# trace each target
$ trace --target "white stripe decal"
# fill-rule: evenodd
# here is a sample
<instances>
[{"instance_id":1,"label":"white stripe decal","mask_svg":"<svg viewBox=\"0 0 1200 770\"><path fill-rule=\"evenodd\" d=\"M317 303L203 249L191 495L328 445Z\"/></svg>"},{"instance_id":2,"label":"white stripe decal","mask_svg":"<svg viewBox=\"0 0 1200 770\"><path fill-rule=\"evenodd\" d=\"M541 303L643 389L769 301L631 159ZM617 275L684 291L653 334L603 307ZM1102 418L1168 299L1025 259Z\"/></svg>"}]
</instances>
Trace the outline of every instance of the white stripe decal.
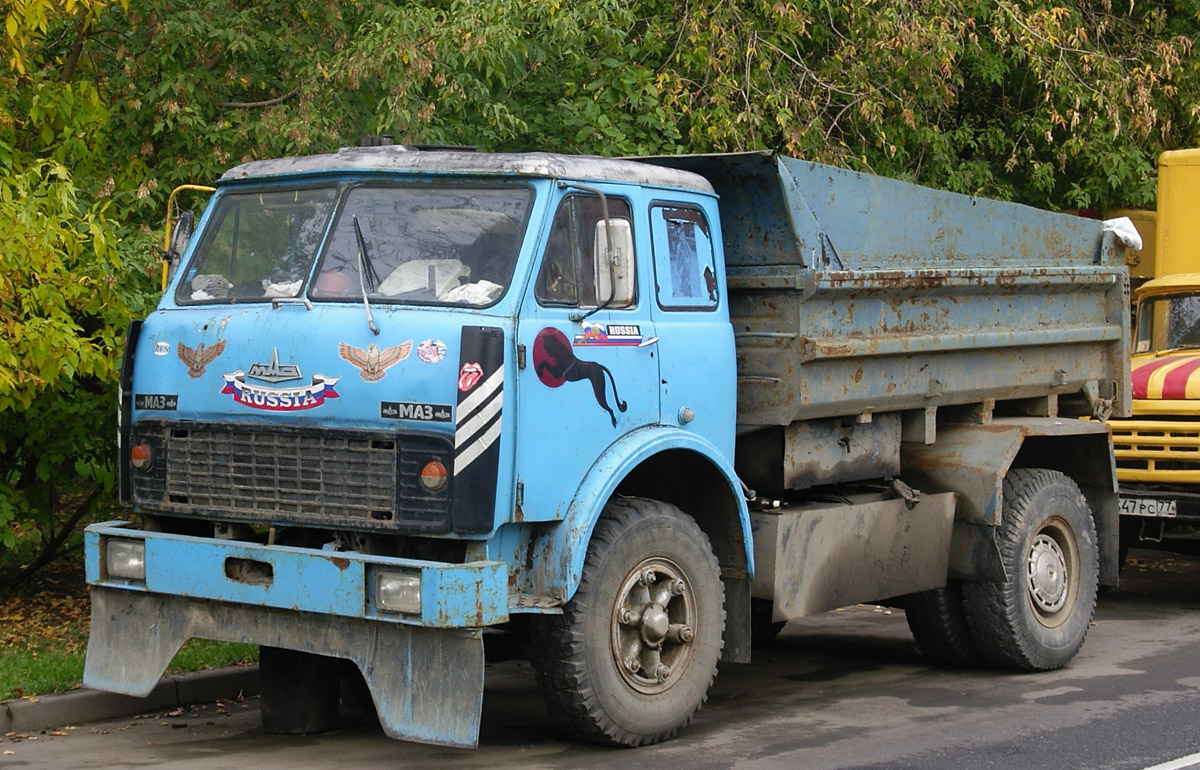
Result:
<instances>
[{"instance_id":1,"label":"white stripe decal","mask_svg":"<svg viewBox=\"0 0 1200 770\"><path fill-rule=\"evenodd\" d=\"M480 430L500 412L503 402L503 392L501 391L475 415L457 428L455 434L455 449L457 450L467 443L469 438Z\"/></svg>"},{"instance_id":2,"label":"white stripe decal","mask_svg":"<svg viewBox=\"0 0 1200 770\"><path fill-rule=\"evenodd\" d=\"M478 385L474 391L458 405L458 416L460 421L474 410L493 393L503 385L503 367L501 367L482 383Z\"/></svg>"},{"instance_id":3,"label":"white stripe decal","mask_svg":"<svg viewBox=\"0 0 1200 770\"><path fill-rule=\"evenodd\" d=\"M1189 768L1200 766L1200 753L1197 753L1164 763L1147 768L1144 770L1182 770Z\"/></svg>"},{"instance_id":4,"label":"white stripe decal","mask_svg":"<svg viewBox=\"0 0 1200 770\"><path fill-rule=\"evenodd\" d=\"M501 422L498 418L488 431L481 436L478 440L456 457L454 475L458 475L488 449L492 446L499 436L501 427Z\"/></svg>"}]
</instances>

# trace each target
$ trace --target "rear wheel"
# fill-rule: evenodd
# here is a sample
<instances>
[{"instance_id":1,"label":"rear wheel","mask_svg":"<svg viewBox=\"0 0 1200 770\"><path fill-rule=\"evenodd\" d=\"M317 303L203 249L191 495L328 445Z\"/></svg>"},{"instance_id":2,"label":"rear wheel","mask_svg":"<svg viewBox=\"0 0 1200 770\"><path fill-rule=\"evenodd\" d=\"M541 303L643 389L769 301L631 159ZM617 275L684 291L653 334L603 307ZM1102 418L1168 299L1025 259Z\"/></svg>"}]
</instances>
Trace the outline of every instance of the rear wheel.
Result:
<instances>
[{"instance_id":1,"label":"rear wheel","mask_svg":"<svg viewBox=\"0 0 1200 770\"><path fill-rule=\"evenodd\" d=\"M261 678L261 718L264 730L269 733L306 734L322 732L333 728L338 720L341 663L338 659L314 654L261 645L259 665Z\"/></svg>"},{"instance_id":2,"label":"rear wheel","mask_svg":"<svg viewBox=\"0 0 1200 770\"><path fill-rule=\"evenodd\" d=\"M967 582L963 584L967 619L973 638L983 655L994 664L1022 670L1047 670L1061 667L1070 661L1082 646L1095 609L1098 580L1098 550L1094 522L1089 508L1077 485L1062 473L1044 469L1019 469L1010 471L1004 482L1002 522L998 535L998 544L1008 580L1003 583Z\"/></svg>"},{"instance_id":3,"label":"rear wheel","mask_svg":"<svg viewBox=\"0 0 1200 770\"><path fill-rule=\"evenodd\" d=\"M904 597L904 607L907 621L920 652L933 665L947 667L977 667L985 661L971 636L963 606L962 589L959 581L950 581L946 587L912 594Z\"/></svg>"},{"instance_id":4,"label":"rear wheel","mask_svg":"<svg viewBox=\"0 0 1200 770\"><path fill-rule=\"evenodd\" d=\"M751 641L753 649L770 646L786 625L786 621L774 621L774 601L767 599L752 598L751 603Z\"/></svg>"},{"instance_id":5,"label":"rear wheel","mask_svg":"<svg viewBox=\"0 0 1200 770\"><path fill-rule=\"evenodd\" d=\"M619 499L609 504L595 528L578 589L560 616L543 616L535 623L532 650L540 688L550 711L568 731L587 740L635 747L673 738L705 701L720 655L724 625L723 586L708 538L693 520L672 505L645 499Z\"/></svg>"}]
</instances>

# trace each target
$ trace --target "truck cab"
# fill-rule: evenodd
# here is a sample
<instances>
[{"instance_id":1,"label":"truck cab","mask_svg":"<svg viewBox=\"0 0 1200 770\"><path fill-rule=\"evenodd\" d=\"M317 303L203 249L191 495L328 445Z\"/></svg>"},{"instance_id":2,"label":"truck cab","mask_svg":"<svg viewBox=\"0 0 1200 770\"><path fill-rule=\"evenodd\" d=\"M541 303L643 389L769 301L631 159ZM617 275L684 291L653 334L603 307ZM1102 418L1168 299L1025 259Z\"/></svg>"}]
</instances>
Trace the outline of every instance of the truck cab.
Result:
<instances>
[{"instance_id":1,"label":"truck cab","mask_svg":"<svg viewBox=\"0 0 1200 770\"><path fill-rule=\"evenodd\" d=\"M1146 282L1137 291L1136 325L1132 363L1132 419L1112 421L1126 541L1158 541L1189 531L1200 519L1200 465L1195 456L1200 450L1200 377L1193 377L1200 368L1200 273L1178 273Z\"/></svg>"},{"instance_id":2,"label":"truck cab","mask_svg":"<svg viewBox=\"0 0 1200 770\"><path fill-rule=\"evenodd\" d=\"M1200 380L1191 377L1200 366L1200 269L1194 248L1200 235L1200 222L1195 215L1197 192L1200 188L1200 149L1166 151L1158 159L1157 209L1145 222L1146 243L1133 274L1147 279L1135 291L1136 315L1132 355L1132 418L1111 420L1121 500L1121 543L1123 551L1133 545L1187 548L1200 518L1200 400Z\"/></svg>"},{"instance_id":3,"label":"truck cab","mask_svg":"<svg viewBox=\"0 0 1200 770\"><path fill-rule=\"evenodd\" d=\"M689 172L598 158L434 152L394 146L346 149L331 155L248 163L224 174L156 311L130 330L122 381L122 491L141 523L109 522L88 532L88 571L97 610L85 677L90 686L138 694L148 693L179 646L193 635L261 643L266 690L298 678L281 650L349 659L362 671L389 735L460 745L474 743L482 688L482 630L529 614L559 614L581 579L584 546L607 500L677 483L669 499L704 522L729 583L748 589L751 558L747 507L728 458L733 457L735 370L715 194L706 180ZM662 688L663 668L703 643L710 681L722 634L719 628L680 641L680 609L657 635L654 652L628 654L628 676L637 686ZM396 684L415 670L441 683L416 693ZM401 647L413 652L405 665L383 665L381 657ZM688 371L698 356L705 361L703 378ZM152 650L130 661L130 648Z\"/></svg>"}]
</instances>

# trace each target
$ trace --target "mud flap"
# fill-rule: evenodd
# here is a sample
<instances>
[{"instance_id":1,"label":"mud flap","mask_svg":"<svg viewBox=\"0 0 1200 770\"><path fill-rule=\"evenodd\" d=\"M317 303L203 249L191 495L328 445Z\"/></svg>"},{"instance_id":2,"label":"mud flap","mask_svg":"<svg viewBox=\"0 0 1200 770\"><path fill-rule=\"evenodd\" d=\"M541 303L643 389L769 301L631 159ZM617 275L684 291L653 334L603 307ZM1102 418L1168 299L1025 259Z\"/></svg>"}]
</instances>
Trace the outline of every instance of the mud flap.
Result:
<instances>
[{"instance_id":1,"label":"mud flap","mask_svg":"<svg viewBox=\"0 0 1200 770\"><path fill-rule=\"evenodd\" d=\"M143 697L149 694L182 644L192 637L259 644L347 659L357 664L370 690L383 729L389 737L438 745L474 748L477 744L483 692L484 656L481 631L466 629L430 629L393 623L177 597L93 586L91 630L83 680L88 687Z\"/></svg>"}]
</instances>

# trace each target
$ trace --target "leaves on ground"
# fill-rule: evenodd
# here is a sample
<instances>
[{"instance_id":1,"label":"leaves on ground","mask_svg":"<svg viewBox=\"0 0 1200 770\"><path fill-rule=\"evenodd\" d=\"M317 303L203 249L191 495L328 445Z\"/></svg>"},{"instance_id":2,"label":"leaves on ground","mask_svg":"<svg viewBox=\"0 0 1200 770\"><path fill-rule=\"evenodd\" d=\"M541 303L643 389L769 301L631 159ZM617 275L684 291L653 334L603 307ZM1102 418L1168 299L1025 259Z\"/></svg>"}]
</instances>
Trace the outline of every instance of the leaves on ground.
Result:
<instances>
[{"instance_id":1,"label":"leaves on ground","mask_svg":"<svg viewBox=\"0 0 1200 770\"><path fill-rule=\"evenodd\" d=\"M0 655L13 651L29 652L35 656L39 651L51 649L62 652L81 652L85 649L90 617L90 603L82 565L77 562L59 564L21 589L10 594L0 592Z\"/></svg>"}]
</instances>

